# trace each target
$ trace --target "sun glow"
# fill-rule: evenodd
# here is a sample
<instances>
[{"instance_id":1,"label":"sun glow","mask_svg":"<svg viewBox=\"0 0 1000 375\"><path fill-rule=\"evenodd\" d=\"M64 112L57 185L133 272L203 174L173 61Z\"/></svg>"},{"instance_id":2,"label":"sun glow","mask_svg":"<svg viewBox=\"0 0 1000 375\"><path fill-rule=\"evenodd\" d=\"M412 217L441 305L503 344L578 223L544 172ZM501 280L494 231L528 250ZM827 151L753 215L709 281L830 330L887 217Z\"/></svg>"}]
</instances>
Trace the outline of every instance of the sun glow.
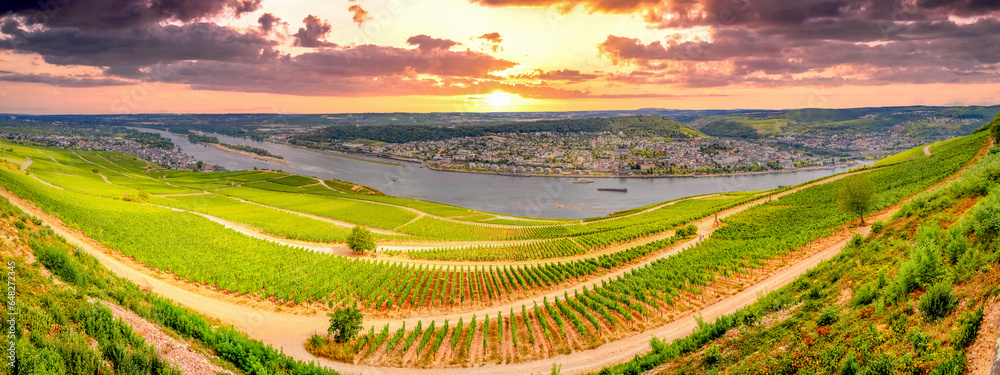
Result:
<instances>
[{"instance_id":1,"label":"sun glow","mask_svg":"<svg viewBox=\"0 0 1000 375\"><path fill-rule=\"evenodd\" d=\"M513 101L512 95L501 91L496 91L485 96L483 100L484 100L486 104L496 107L499 107L511 105Z\"/></svg>"}]
</instances>

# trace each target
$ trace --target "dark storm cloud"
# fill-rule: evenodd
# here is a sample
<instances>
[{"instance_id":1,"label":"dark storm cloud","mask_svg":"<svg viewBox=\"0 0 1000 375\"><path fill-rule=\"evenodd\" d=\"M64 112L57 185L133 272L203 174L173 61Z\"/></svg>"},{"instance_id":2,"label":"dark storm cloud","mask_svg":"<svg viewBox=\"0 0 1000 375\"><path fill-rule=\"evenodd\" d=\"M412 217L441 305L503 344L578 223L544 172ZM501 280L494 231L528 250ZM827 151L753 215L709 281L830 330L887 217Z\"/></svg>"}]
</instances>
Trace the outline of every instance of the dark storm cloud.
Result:
<instances>
[{"instance_id":1,"label":"dark storm cloud","mask_svg":"<svg viewBox=\"0 0 1000 375\"><path fill-rule=\"evenodd\" d=\"M746 29L723 29L714 31L711 41L661 42L643 43L635 39L610 36L599 47L601 55L618 64L637 66L637 74L620 74L609 77L614 81L637 84L675 84L691 87L721 86L746 83L760 86L808 84L816 85L918 83L996 82L999 76L997 69L1000 62L1000 50L981 47L1000 45L997 20L985 19L965 25L935 21L931 24L911 24L894 39L871 44L832 40L800 39L780 33L768 33Z\"/></svg>"},{"instance_id":2,"label":"dark storm cloud","mask_svg":"<svg viewBox=\"0 0 1000 375\"><path fill-rule=\"evenodd\" d=\"M303 21L304 27L298 29L296 33L291 36L294 38L294 45L302 47L332 47L336 44L325 41L325 37L332 31L332 26L327 22L313 15L308 15Z\"/></svg>"},{"instance_id":3,"label":"dark storm cloud","mask_svg":"<svg viewBox=\"0 0 1000 375\"><path fill-rule=\"evenodd\" d=\"M77 28L48 28L37 31L29 31L14 24L5 24L0 28L10 39L10 43L0 43L0 49L15 48L19 52L32 52L40 54L46 62L59 65L79 65L98 66L137 65L186 60L252 61L273 53L272 48L276 43L259 35L243 33L236 30L211 23L192 23L179 26L175 25L154 26L139 30L134 29L116 30L84 30Z\"/></svg>"},{"instance_id":4,"label":"dark storm cloud","mask_svg":"<svg viewBox=\"0 0 1000 375\"><path fill-rule=\"evenodd\" d=\"M517 63L470 51L450 51L441 48L429 49L420 47L411 49L370 45L327 48L294 56L286 55L275 56L252 63L224 61L184 61L147 67L133 66L119 66L107 68L104 73L109 76L133 79L146 79L190 85L194 88L229 91L261 92L310 96L317 95L345 96L378 94L385 95L431 94L467 88L478 80L487 77L489 72L510 68ZM436 76L438 80L418 78L418 74Z\"/></svg>"},{"instance_id":5,"label":"dark storm cloud","mask_svg":"<svg viewBox=\"0 0 1000 375\"><path fill-rule=\"evenodd\" d=\"M7 72L0 72L0 81L15 82L42 83L55 86L64 87L91 87L114 86L131 85L135 83L111 78L80 77L76 76L60 76L48 74L19 74Z\"/></svg>"},{"instance_id":6,"label":"dark storm cloud","mask_svg":"<svg viewBox=\"0 0 1000 375\"><path fill-rule=\"evenodd\" d=\"M280 21L282 20L271 13L265 13L258 18L258 23L262 32L266 34L271 32L276 26L281 25L287 25L287 23Z\"/></svg>"},{"instance_id":7,"label":"dark storm cloud","mask_svg":"<svg viewBox=\"0 0 1000 375\"><path fill-rule=\"evenodd\" d=\"M260 0L42 0L4 0L0 5L0 16L9 14L23 18L25 24L41 24L51 27L73 27L93 29L141 28L167 21L190 22L228 14L238 16L258 10L260 6Z\"/></svg>"},{"instance_id":8,"label":"dark storm cloud","mask_svg":"<svg viewBox=\"0 0 1000 375\"><path fill-rule=\"evenodd\" d=\"M407 39L407 44L417 46L419 50L426 52L436 51L434 50L447 51L452 47L460 43L451 40L435 38L422 34L420 35L414 36Z\"/></svg>"},{"instance_id":9,"label":"dark storm cloud","mask_svg":"<svg viewBox=\"0 0 1000 375\"><path fill-rule=\"evenodd\" d=\"M557 7L565 11L578 7L582 7L593 12L622 13L627 13L646 8L657 6L662 0L587 0L583 1L575 0L469 0L473 3L489 6L544 7Z\"/></svg>"}]
</instances>

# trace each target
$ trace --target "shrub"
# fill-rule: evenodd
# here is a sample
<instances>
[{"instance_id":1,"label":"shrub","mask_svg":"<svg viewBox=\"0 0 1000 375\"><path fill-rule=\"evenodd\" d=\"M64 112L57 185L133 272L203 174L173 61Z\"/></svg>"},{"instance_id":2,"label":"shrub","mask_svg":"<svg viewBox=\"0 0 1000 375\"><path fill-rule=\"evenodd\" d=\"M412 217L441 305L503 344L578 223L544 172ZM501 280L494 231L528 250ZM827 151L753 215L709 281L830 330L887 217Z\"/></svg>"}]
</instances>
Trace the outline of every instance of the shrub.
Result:
<instances>
[{"instance_id":1,"label":"shrub","mask_svg":"<svg viewBox=\"0 0 1000 375\"><path fill-rule=\"evenodd\" d=\"M865 374L878 375L891 375L895 373L895 362L893 358L885 355L881 355L869 361L868 365L864 372Z\"/></svg>"},{"instance_id":2,"label":"shrub","mask_svg":"<svg viewBox=\"0 0 1000 375\"><path fill-rule=\"evenodd\" d=\"M930 340L930 336L918 328L914 328L911 332L910 336L912 345L915 352L920 353L926 350Z\"/></svg>"},{"instance_id":3,"label":"shrub","mask_svg":"<svg viewBox=\"0 0 1000 375\"><path fill-rule=\"evenodd\" d=\"M863 243L863 236L860 234L856 233L854 234L853 234L849 242L850 247L859 248Z\"/></svg>"},{"instance_id":4,"label":"shrub","mask_svg":"<svg viewBox=\"0 0 1000 375\"><path fill-rule=\"evenodd\" d=\"M982 306L975 311L966 315L961 319L962 325L960 329L954 332L952 337L953 345L960 348L969 347L976 338L980 329L984 316L984 312Z\"/></svg>"},{"instance_id":5,"label":"shrub","mask_svg":"<svg viewBox=\"0 0 1000 375\"><path fill-rule=\"evenodd\" d=\"M931 375L963 375L967 362L964 352L960 350L956 350L950 357L941 362L928 373Z\"/></svg>"},{"instance_id":6,"label":"shrub","mask_svg":"<svg viewBox=\"0 0 1000 375\"><path fill-rule=\"evenodd\" d=\"M947 316L954 308L957 303L957 299L953 294L951 285L943 284L937 284L929 288L920 298L918 306L928 320L936 320Z\"/></svg>"},{"instance_id":7,"label":"shrub","mask_svg":"<svg viewBox=\"0 0 1000 375\"><path fill-rule=\"evenodd\" d=\"M31 241L31 246L34 250L38 260L48 269L64 281L74 284L82 284L84 280L83 270L80 264L75 261L69 254L67 250L53 246L47 245L41 245L35 241Z\"/></svg>"},{"instance_id":8,"label":"shrub","mask_svg":"<svg viewBox=\"0 0 1000 375\"><path fill-rule=\"evenodd\" d=\"M718 346L714 344L708 348L705 352L703 358L704 364L710 367L713 366L719 362L721 358L721 354Z\"/></svg>"},{"instance_id":9,"label":"shrub","mask_svg":"<svg viewBox=\"0 0 1000 375\"><path fill-rule=\"evenodd\" d=\"M876 299L878 294L878 290L870 284L864 284L856 291L852 299L852 306L865 306L870 304Z\"/></svg>"},{"instance_id":10,"label":"shrub","mask_svg":"<svg viewBox=\"0 0 1000 375\"><path fill-rule=\"evenodd\" d=\"M885 229L886 225L885 221L877 221L872 224L871 229L871 233L879 233L883 230Z\"/></svg>"},{"instance_id":11,"label":"shrub","mask_svg":"<svg viewBox=\"0 0 1000 375\"><path fill-rule=\"evenodd\" d=\"M817 324L821 326L827 326L831 325L836 322L839 318L837 310L831 306L824 309L817 319Z\"/></svg>"},{"instance_id":12,"label":"shrub","mask_svg":"<svg viewBox=\"0 0 1000 375\"><path fill-rule=\"evenodd\" d=\"M310 336L307 342L307 347L314 349L314 350L321 347L327 345L328 341L325 337L315 334Z\"/></svg>"},{"instance_id":13,"label":"shrub","mask_svg":"<svg viewBox=\"0 0 1000 375\"><path fill-rule=\"evenodd\" d=\"M860 373L860 368L853 354L849 354L846 358L842 363L839 373L839 375L856 375Z\"/></svg>"}]
</instances>

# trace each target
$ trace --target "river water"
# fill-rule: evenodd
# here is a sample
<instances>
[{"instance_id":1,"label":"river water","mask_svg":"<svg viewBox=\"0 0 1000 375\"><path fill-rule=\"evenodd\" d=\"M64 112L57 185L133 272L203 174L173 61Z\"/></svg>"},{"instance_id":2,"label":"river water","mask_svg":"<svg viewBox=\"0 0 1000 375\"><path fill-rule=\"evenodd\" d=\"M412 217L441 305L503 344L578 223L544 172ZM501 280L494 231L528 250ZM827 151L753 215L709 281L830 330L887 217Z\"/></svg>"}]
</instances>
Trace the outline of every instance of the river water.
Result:
<instances>
[{"instance_id":1,"label":"river water","mask_svg":"<svg viewBox=\"0 0 1000 375\"><path fill-rule=\"evenodd\" d=\"M757 191L792 185L846 171L847 167L739 176L656 178L645 179L629 178L592 178L595 183L573 183L574 178L536 177L516 177L429 170L418 164L398 162L404 166L387 165L348 159L280 144L214 134L223 143L240 144L263 148L282 157L297 169L192 143L184 136L153 129L138 129L143 131L158 133L170 139L186 153L209 164L222 166L227 170L276 169L314 177L339 179L373 187L389 195L432 201L502 214L549 218L567 218L574 219L601 216L614 212L687 196L736 191ZM627 193L597 191L598 187L627 188Z\"/></svg>"}]
</instances>

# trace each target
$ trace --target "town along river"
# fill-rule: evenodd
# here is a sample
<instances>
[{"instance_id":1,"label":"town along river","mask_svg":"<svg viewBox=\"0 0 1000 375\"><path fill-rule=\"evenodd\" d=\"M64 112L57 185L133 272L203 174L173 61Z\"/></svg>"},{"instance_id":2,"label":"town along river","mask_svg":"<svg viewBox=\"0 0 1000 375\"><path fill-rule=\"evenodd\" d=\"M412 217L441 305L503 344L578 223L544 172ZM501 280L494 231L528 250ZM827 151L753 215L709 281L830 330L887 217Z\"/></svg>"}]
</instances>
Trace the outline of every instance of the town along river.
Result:
<instances>
[{"instance_id":1,"label":"town along river","mask_svg":"<svg viewBox=\"0 0 1000 375\"><path fill-rule=\"evenodd\" d=\"M614 212L688 196L723 192L764 190L793 185L845 171L850 168L842 167L775 173L708 177L643 178L592 178L595 183L573 183L574 177L519 177L429 170L419 164L353 155L349 157L399 164L391 165L349 159L281 144L213 134L223 143L240 144L262 148L282 157L296 168L219 150L205 145L193 144L184 136L151 129L140 129L149 132L156 132L169 138L186 153L209 164L222 166L227 170L277 169L309 176L338 179L373 187L389 195L432 201L485 211L513 215L547 218L566 218L575 219L607 215ZM628 193L601 191L597 188L627 188Z\"/></svg>"}]
</instances>

